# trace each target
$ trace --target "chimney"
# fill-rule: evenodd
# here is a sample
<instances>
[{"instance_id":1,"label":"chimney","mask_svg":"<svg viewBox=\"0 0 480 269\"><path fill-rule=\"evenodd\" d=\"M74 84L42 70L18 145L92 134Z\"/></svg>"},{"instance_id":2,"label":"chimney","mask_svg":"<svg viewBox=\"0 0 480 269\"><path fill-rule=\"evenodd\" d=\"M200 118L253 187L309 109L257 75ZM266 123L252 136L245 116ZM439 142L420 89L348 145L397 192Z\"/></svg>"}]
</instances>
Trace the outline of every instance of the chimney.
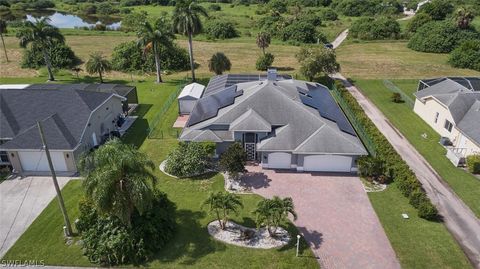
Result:
<instances>
[{"instance_id":1,"label":"chimney","mask_svg":"<svg viewBox=\"0 0 480 269\"><path fill-rule=\"evenodd\" d=\"M267 71L267 80L270 81L276 81L277 79L277 70L274 68L269 68Z\"/></svg>"}]
</instances>

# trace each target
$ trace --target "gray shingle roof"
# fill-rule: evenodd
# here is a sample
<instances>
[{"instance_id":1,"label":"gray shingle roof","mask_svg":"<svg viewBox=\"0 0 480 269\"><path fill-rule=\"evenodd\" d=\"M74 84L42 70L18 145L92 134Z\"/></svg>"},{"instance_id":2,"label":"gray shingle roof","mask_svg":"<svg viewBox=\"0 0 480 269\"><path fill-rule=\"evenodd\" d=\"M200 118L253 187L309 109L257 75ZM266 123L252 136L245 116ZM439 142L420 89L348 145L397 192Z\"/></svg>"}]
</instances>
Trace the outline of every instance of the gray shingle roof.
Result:
<instances>
[{"instance_id":1,"label":"gray shingle roof","mask_svg":"<svg viewBox=\"0 0 480 269\"><path fill-rule=\"evenodd\" d=\"M480 145L480 98L478 98L475 102L465 114L463 118L457 126L465 135L474 141L479 145Z\"/></svg>"},{"instance_id":2,"label":"gray shingle roof","mask_svg":"<svg viewBox=\"0 0 480 269\"><path fill-rule=\"evenodd\" d=\"M51 149L72 149L78 144L91 112L102 103L113 95L113 93L92 92L88 92L81 90L50 90L28 89L0 89L0 123L2 124L0 130L0 137L13 139L1 145L0 149L40 149L41 143L36 123L38 121L43 122L48 144Z\"/></svg>"},{"instance_id":3,"label":"gray shingle roof","mask_svg":"<svg viewBox=\"0 0 480 269\"><path fill-rule=\"evenodd\" d=\"M260 142L257 149L261 151L279 150L293 152L300 152L308 154L323 153L362 155L367 153L359 139L354 135L341 131L336 122L321 116L318 110L303 103L300 97L298 87L305 89L320 87L326 88L322 85L312 84L307 82L288 79L290 80L271 81L267 80L237 84L237 91L243 91L243 94L236 97L233 104L219 109L216 116L185 128L182 133L180 139L187 141L195 141L194 136L201 130L210 129L214 132L223 132L223 136L216 135L224 141L232 141L232 139L226 140L222 137L233 138L232 130L243 124L249 127L259 128L258 132L265 132L265 127L270 126L273 130L271 135ZM218 130L214 126L230 126L225 130ZM329 94L326 98L333 98ZM196 113L195 108L192 114ZM331 103L336 106L336 103Z\"/></svg>"}]
</instances>

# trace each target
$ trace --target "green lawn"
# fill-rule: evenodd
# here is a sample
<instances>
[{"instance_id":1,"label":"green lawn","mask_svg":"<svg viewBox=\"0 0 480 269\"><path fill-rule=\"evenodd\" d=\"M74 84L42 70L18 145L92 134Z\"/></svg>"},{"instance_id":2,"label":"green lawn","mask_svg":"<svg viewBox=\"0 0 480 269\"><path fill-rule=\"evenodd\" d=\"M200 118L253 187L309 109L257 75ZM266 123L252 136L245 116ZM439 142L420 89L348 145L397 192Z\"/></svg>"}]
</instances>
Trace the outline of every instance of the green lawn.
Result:
<instances>
[{"instance_id":1,"label":"green lawn","mask_svg":"<svg viewBox=\"0 0 480 269\"><path fill-rule=\"evenodd\" d=\"M159 179L158 188L167 193L169 197L177 205L177 216L178 230L175 236L167 247L156 255L153 260L144 265L155 268L176 268L190 266L196 268L243 268L247 267L260 268L318 268L318 264L306 243L302 242L302 258L296 258L294 242L280 249L266 250L257 250L227 245L212 239L207 233L206 226L214 218L201 209L200 205L210 192L223 190L223 177L218 174L204 178L179 180L171 178L156 170L155 173ZM57 202L54 199L8 252L3 259L20 260L35 259L44 260L46 264L57 265L84 266L93 266L82 255L80 247L75 244L66 247L62 234L62 219ZM123 140L137 145L152 158L158 166L178 140L172 137L166 137L162 139L148 139L146 131L149 123L161 108L164 101L176 88L178 81L170 81L159 86L151 82L136 82L141 105L137 113L139 118ZM78 202L82 195L81 181L76 180L69 183L63 190L66 204L72 220L78 216ZM261 197L254 195L241 195L245 208L233 220L248 226L254 227L253 217L251 213ZM167 133L173 132L171 126L176 115L176 101L166 114L159 127ZM1 79L0 83L20 83L26 79ZM70 82L77 81L67 76L59 76L60 82ZM293 236L297 233L296 228L290 223L287 228ZM40 82L46 78L31 78L29 82Z\"/></svg>"},{"instance_id":2,"label":"green lawn","mask_svg":"<svg viewBox=\"0 0 480 269\"><path fill-rule=\"evenodd\" d=\"M360 87L362 91L383 113L424 157L438 173L449 185L464 202L470 207L477 217L480 217L480 180L468 173L455 167L445 156L446 151L439 143L440 136L418 116L405 104L397 104L390 101L391 92L384 87L382 80L355 80L356 85ZM407 81L397 80L392 81L407 93L412 93L416 87L416 82L409 80ZM427 133L427 139L424 139L421 135Z\"/></svg>"},{"instance_id":3,"label":"green lawn","mask_svg":"<svg viewBox=\"0 0 480 269\"><path fill-rule=\"evenodd\" d=\"M468 260L454 239L449 233L446 228L442 223L433 222L422 219L417 216L417 211L408 203L408 199L402 195L394 183L388 186L386 190L382 192L378 192L368 193L369 198L396 253L403 268L471 268ZM401 213L406 213L411 217L407 220L402 218Z\"/></svg>"}]
</instances>

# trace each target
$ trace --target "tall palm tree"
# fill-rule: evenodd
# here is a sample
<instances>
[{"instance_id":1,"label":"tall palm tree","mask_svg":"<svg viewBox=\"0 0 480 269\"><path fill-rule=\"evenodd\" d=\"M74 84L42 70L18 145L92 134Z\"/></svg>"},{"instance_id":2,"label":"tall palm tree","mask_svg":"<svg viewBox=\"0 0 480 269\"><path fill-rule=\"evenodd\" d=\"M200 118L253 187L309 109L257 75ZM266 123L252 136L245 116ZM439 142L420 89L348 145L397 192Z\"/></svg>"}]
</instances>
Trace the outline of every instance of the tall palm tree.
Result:
<instances>
[{"instance_id":1,"label":"tall palm tree","mask_svg":"<svg viewBox=\"0 0 480 269\"><path fill-rule=\"evenodd\" d=\"M457 9L455 16L458 27L462 29L466 29L469 28L470 24L473 20L474 19L474 15L471 11L464 7L459 7L461 8Z\"/></svg>"},{"instance_id":2,"label":"tall palm tree","mask_svg":"<svg viewBox=\"0 0 480 269\"><path fill-rule=\"evenodd\" d=\"M193 0L178 0L176 4L173 14L173 26L176 33L182 34L188 37L189 50L191 70L192 72L192 81L195 81L194 63L192 43L192 37L197 34L201 32L203 27L199 16L209 17L208 16L206 9L201 6L197 5Z\"/></svg>"},{"instance_id":3,"label":"tall palm tree","mask_svg":"<svg viewBox=\"0 0 480 269\"><path fill-rule=\"evenodd\" d=\"M89 74L93 74L97 73L99 74L100 82L103 83L103 78L102 73L108 72L111 71L111 63L99 52L95 52L91 54L90 53L90 57L85 66L86 70Z\"/></svg>"},{"instance_id":4,"label":"tall palm tree","mask_svg":"<svg viewBox=\"0 0 480 269\"><path fill-rule=\"evenodd\" d=\"M4 40L3 34L7 33L8 32L7 25L6 21L2 19L0 19L0 35L2 42L3 47L7 63L9 61L8 57Z\"/></svg>"},{"instance_id":5,"label":"tall palm tree","mask_svg":"<svg viewBox=\"0 0 480 269\"><path fill-rule=\"evenodd\" d=\"M161 74L160 54L160 46L168 47L172 46L172 39L174 39L174 35L170 30L165 27L162 29L153 27L149 22L145 22L140 28L137 34L138 38L139 38L138 43L144 48L144 52L149 52L147 51L152 50L155 58L156 70L157 79L156 80L157 84L162 82Z\"/></svg>"},{"instance_id":6,"label":"tall palm tree","mask_svg":"<svg viewBox=\"0 0 480 269\"><path fill-rule=\"evenodd\" d=\"M215 213L217 219L222 230L226 230L226 225L228 221L230 213L238 213L238 208L243 208L243 204L239 196L231 193L225 192L219 192L215 193L211 193L209 197L205 200L202 206L209 206L209 211Z\"/></svg>"},{"instance_id":7,"label":"tall palm tree","mask_svg":"<svg viewBox=\"0 0 480 269\"><path fill-rule=\"evenodd\" d=\"M59 29L49 24L50 20L46 17L35 21L37 22L26 21L22 27L18 31L16 35L19 40L20 46L24 48L28 46L29 44L33 47L39 48L42 51L44 59L49 75L49 80L53 82L54 78L50 56L48 50L55 42L59 42L64 43L65 40Z\"/></svg>"},{"instance_id":8,"label":"tall palm tree","mask_svg":"<svg viewBox=\"0 0 480 269\"><path fill-rule=\"evenodd\" d=\"M256 43L258 47L262 49L263 54L265 55L265 49L268 48L271 42L271 38L269 33L265 32L259 32L256 39Z\"/></svg>"},{"instance_id":9,"label":"tall palm tree","mask_svg":"<svg viewBox=\"0 0 480 269\"><path fill-rule=\"evenodd\" d=\"M154 163L148 159L147 155L135 149L131 145L123 144L119 139L114 139L109 141L96 150L80 159L79 166L80 170L85 178L83 185L84 185L87 197L93 202L100 213L116 216L122 220L125 224L130 225L132 213L136 210L141 214L150 208L155 194L154 186L156 179L152 172L155 168Z\"/></svg>"},{"instance_id":10,"label":"tall palm tree","mask_svg":"<svg viewBox=\"0 0 480 269\"><path fill-rule=\"evenodd\" d=\"M265 199L259 202L256 209L254 213L256 216L256 221L258 226L265 225L270 236L274 237L278 228L282 222L286 222L289 212L293 217L295 221L297 218L292 198L287 197L287 198L282 199L275 195L272 199Z\"/></svg>"}]
</instances>

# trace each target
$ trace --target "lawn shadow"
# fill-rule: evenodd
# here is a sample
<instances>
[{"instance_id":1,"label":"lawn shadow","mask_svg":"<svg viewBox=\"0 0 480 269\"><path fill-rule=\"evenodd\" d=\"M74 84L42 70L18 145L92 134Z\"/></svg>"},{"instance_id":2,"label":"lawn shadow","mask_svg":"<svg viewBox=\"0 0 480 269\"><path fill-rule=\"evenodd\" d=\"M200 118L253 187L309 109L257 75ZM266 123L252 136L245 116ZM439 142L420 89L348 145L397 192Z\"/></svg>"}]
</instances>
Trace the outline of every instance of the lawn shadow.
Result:
<instances>
[{"instance_id":1,"label":"lawn shadow","mask_svg":"<svg viewBox=\"0 0 480 269\"><path fill-rule=\"evenodd\" d=\"M153 261L158 260L162 262L173 262L181 258L180 264L185 265L193 265L202 257L214 252L226 250L224 244L216 244L209 234L205 226L202 226L199 221L205 217L206 213L202 211L194 211L182 209L177 211L177 232L166 247L156 255Z\"/></svg>"},{"instance_id":2,"label":"lawn shadow","mask_svg":"<svg viewBox=\"0 0 480 269\"><path fill-rule=\"evenodd\" d=\"M147 119L144 118L145 115L150 109L153 105L151 104L139 104L135 110L132 114L138 117L129 129L128 129L126 134L121 139L126 143L133 144L137 149L141 146L147 137L149 132L149 125Z\"/></svg>"},{"instance_id":3,"label":"lawn shadow","mask_svg":"<svg viewBox=\"0 0 480 269\"><path fill-rule=\"evenodd\" d=\"M243 217L241 221L237 224L239 224L246 227L253 228L257 228L256 223L252 218L248 217Z\"/></svg>"}]
</instances>

